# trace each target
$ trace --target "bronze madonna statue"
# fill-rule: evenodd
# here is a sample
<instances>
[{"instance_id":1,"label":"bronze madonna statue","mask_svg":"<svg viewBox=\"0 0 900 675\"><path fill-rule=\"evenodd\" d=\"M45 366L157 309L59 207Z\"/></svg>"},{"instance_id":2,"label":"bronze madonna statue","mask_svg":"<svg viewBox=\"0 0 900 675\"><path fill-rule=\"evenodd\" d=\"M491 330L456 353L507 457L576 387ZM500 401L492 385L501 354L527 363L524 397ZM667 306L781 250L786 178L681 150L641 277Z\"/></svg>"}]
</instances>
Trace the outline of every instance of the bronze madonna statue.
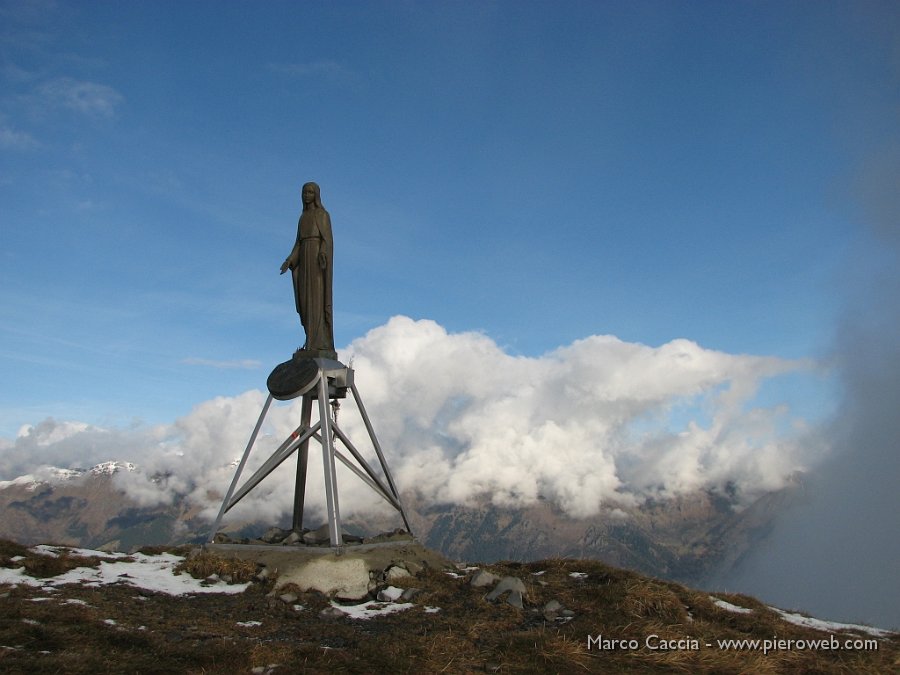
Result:
<instances>
[{"instance_id":1,"label":"bronze madonna statue","mask_svg":"<svg viewBox=\"0 0 900 675\"><path fill-rule=\"evenodd\" d=\"M281 266L281 273L291 269L297 311L306 334L306 342L296 355L336 359L333 332L332 289L333 269L333 241L330 217L321 202L319 186L311 181L303 185L301 193L303 207L299 221L296 242L290 254Z\"/></svg>"}]
</instances>

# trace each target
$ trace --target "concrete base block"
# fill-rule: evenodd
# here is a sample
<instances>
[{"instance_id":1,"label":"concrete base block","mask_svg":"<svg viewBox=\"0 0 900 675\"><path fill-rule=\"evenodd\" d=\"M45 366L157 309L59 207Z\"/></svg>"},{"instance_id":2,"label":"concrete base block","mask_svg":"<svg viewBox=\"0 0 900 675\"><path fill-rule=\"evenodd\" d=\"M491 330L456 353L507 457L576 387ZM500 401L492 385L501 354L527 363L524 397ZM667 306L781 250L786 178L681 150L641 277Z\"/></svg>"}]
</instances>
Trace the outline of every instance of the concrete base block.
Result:
<instances>
[{"instance_id":1,"label":"concrete base block","mask_svg":"<svg viewBox=\"0 0 900 675\"><path fill-rule=\"evenodd\" d=\"M293 583L303 591L314 590L339 599L354 600L364 599L368 594L369 572L365 561L360 558L342 557L335 559L323 558L310 561L283 572L277 577L276 590Z\"/></svg>"}]
</instances>

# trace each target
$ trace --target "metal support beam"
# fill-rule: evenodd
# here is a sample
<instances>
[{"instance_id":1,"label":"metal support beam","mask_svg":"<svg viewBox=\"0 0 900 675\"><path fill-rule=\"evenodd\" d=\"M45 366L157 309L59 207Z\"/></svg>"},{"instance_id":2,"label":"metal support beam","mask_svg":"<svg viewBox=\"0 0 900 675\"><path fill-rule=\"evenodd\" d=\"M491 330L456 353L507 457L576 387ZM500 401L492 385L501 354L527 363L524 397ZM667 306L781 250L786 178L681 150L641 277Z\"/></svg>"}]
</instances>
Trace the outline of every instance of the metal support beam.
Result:
<instances>
[{"instance_id":1,"label":"metal support beam","mask_svg":"<svg viewBox=\"0 0 900 675\"><path fill-rule=\"evenodd\" d=\"M336 361L324 359L315 359L319 369L315 378L302 391L301 423L239 489L236 488L273 398L271 394L267 398L209 536L210 542L214 539L224 515L264 479L294 453L298 451L293 508L293 531L302 531L306 492L309 440L313 439L321 444L322 450L329 537L332 548L343 547L343 542L335 462L336 458L351 470L354 474L400 513L407 531L412 532L398 492L369 418L353 380L353 371ZM349 385L377 456L387 485L332 418L329 403L332 396L342 397ZM339 439L355 459L355 463L334 446ZM313 400L318 400L318 422L311 424Z\"/></svg>"},{"instance_id":2,"label":"metal support beam","mask_svg":"<svg viewBox=\"0 0 900 675\"><path fill-rule=\"evenodd\" d=\"M391 474L386 462L381 448L355 383L351 383L351 390L368 433L393 494L399 500L399 493L396 488ZM401 505L399 510L404 523L408 532L412 533L405 511Z\"/></svg>"},{"instance_id":3,"label":"metal support beam","mask_svg":"<svg viewBox=\"0 0 900 675\"><path fill-rule=\"evenodd\" d=\"M333 424L333 430L335 434L344 444L359 464L365 471L370 479L377 485L377 490L386 496L393 494L382 482L362 456L350 440L336 424ZM388 499L389 502L393 500Z\"/></svg>"},{"instance_id":4,"label":"metal support beam","mask_svg":"<svg viewBox=\"0 0 900 675\"><path fill-rule=\"evenodd\" d=\"M335 448L335 457L339 460L365 483L370 486L373 490L393 507L399 511L400 507L399 503L390 495L383 491L382 487L373 481L349 459Z\"/></svg>"},{"instance_id":5,"label":"metal support beam","mask_svg":"<svg viewBox=\"0 0 900 675\"><path fill-rule=\"evenodd\" d=\"M229 487L219 512L208 537L211 543L213 541L220 525L228 503L238 482L250 453L252 447L254 443L273 399L273 395L269 394L265 402L261 412L236 471L233 479Z\"/></svg>"},{"instance_id":6,"label":"metal support beam","mask_svg":"<svg viewBox=\"0 0 900 675\"><path fill-rule=\"evenodd\" d=\"M308 457L308 438L298 446L297 471L295 485L294 504L292 530L299 533L302 529ZM309 393L303 396L301 414L301 428L309 428L312 408L312 397Z\"/></svg>"},{"instance_id":7,"label":"metal support beam","mask_svg":"<svg viewBox=\"0 0 900 675\"><path fill-rule=\"evenodd\" d=\"M319 374L319 394L318 398L321 429L326 500L329 523L329 536L332 547L339 547L343 545L337 487L334 458L333 436L331 426L331 417L328 409L329 405L327 378L320 369Z\"/></svg>"},{"instance_id":8,"label":"metal support beam","mask_svg":"<svg viewBox=\"0 0 900 675\"><path fill-rule=\"evenodd\" d=\"M320 422L318 422L298 437L296 430L269 459L251 477L234 496L226 508L226 512L234 506L276 468L282 463L306 440L313 436L320 429Z\"/></svg>"}]
</instances>

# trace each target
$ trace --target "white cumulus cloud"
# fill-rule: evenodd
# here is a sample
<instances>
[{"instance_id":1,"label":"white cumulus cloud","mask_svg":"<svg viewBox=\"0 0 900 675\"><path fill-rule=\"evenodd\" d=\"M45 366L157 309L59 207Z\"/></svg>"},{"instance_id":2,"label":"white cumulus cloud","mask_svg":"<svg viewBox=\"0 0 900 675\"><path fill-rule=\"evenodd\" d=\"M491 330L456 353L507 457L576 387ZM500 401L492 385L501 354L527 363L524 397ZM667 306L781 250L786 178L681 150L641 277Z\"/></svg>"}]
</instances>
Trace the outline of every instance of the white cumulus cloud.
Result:
<instances>
[{"instance_id":1,"label":"white cumulus cloud","mask_svg":"<svg viewBox=\"0 0 900 675\"><path fill-rule=\"evenodd\" d=\"M449 333L435 322L398 316L351 343L341 354L345 363L352 359L357 384L400 491L415 492L428 503L463 503L486 499L504 506L524 506L542 497L556 502L572 516L589 517L604 507L628 506L649 497L671 496L699 489L725 489L747 497L781 487L807 461L805 439L786 406L763 408L753 403L762 380L807 367L807 363L763 356L736 355L710 350L684 339L655 347L625 342L612 336L592 336L539 357L510 356L488 337L478 333ZM10 479L39 465L82 466L110 459L136 462L143 472L117 474L115 480L143 503L156 503L182 493L214 518L266 398L263 391L251 391L205 402L169 426L125 430L103 430L45 421L0 448L0 478ZM235 509L235 513L273 520L291 511L295 461L291 459L267 478ZM299 424L299 401L272 406L244 473L245 480ZM374 509L383 502L341 466L339 488L342 514ZM352 399L348 398L339 410L339 424L374 466L378 462ZM313 442L310 453L308 504L323 503L321 452Z\"/></svg>"}]
</instances>

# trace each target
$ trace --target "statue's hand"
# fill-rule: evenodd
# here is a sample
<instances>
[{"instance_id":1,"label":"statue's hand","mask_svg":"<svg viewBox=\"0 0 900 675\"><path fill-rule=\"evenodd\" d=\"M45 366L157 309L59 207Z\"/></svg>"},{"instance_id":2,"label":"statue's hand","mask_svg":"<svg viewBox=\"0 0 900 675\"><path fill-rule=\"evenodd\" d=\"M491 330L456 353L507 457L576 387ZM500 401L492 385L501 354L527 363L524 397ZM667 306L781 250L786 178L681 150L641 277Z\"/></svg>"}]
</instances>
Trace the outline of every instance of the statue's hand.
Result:
<instances>
[{"instance_id":1,"label":"statue's hand","mask_svg":"<svg viewBox=\"0 0 900 675\"><path fill-rule=\"evenodd\" d=\"M288 260L285 260L280 269L280 274L284 274L290 267L290 264Z\"/></svg>"}]
</instances>

